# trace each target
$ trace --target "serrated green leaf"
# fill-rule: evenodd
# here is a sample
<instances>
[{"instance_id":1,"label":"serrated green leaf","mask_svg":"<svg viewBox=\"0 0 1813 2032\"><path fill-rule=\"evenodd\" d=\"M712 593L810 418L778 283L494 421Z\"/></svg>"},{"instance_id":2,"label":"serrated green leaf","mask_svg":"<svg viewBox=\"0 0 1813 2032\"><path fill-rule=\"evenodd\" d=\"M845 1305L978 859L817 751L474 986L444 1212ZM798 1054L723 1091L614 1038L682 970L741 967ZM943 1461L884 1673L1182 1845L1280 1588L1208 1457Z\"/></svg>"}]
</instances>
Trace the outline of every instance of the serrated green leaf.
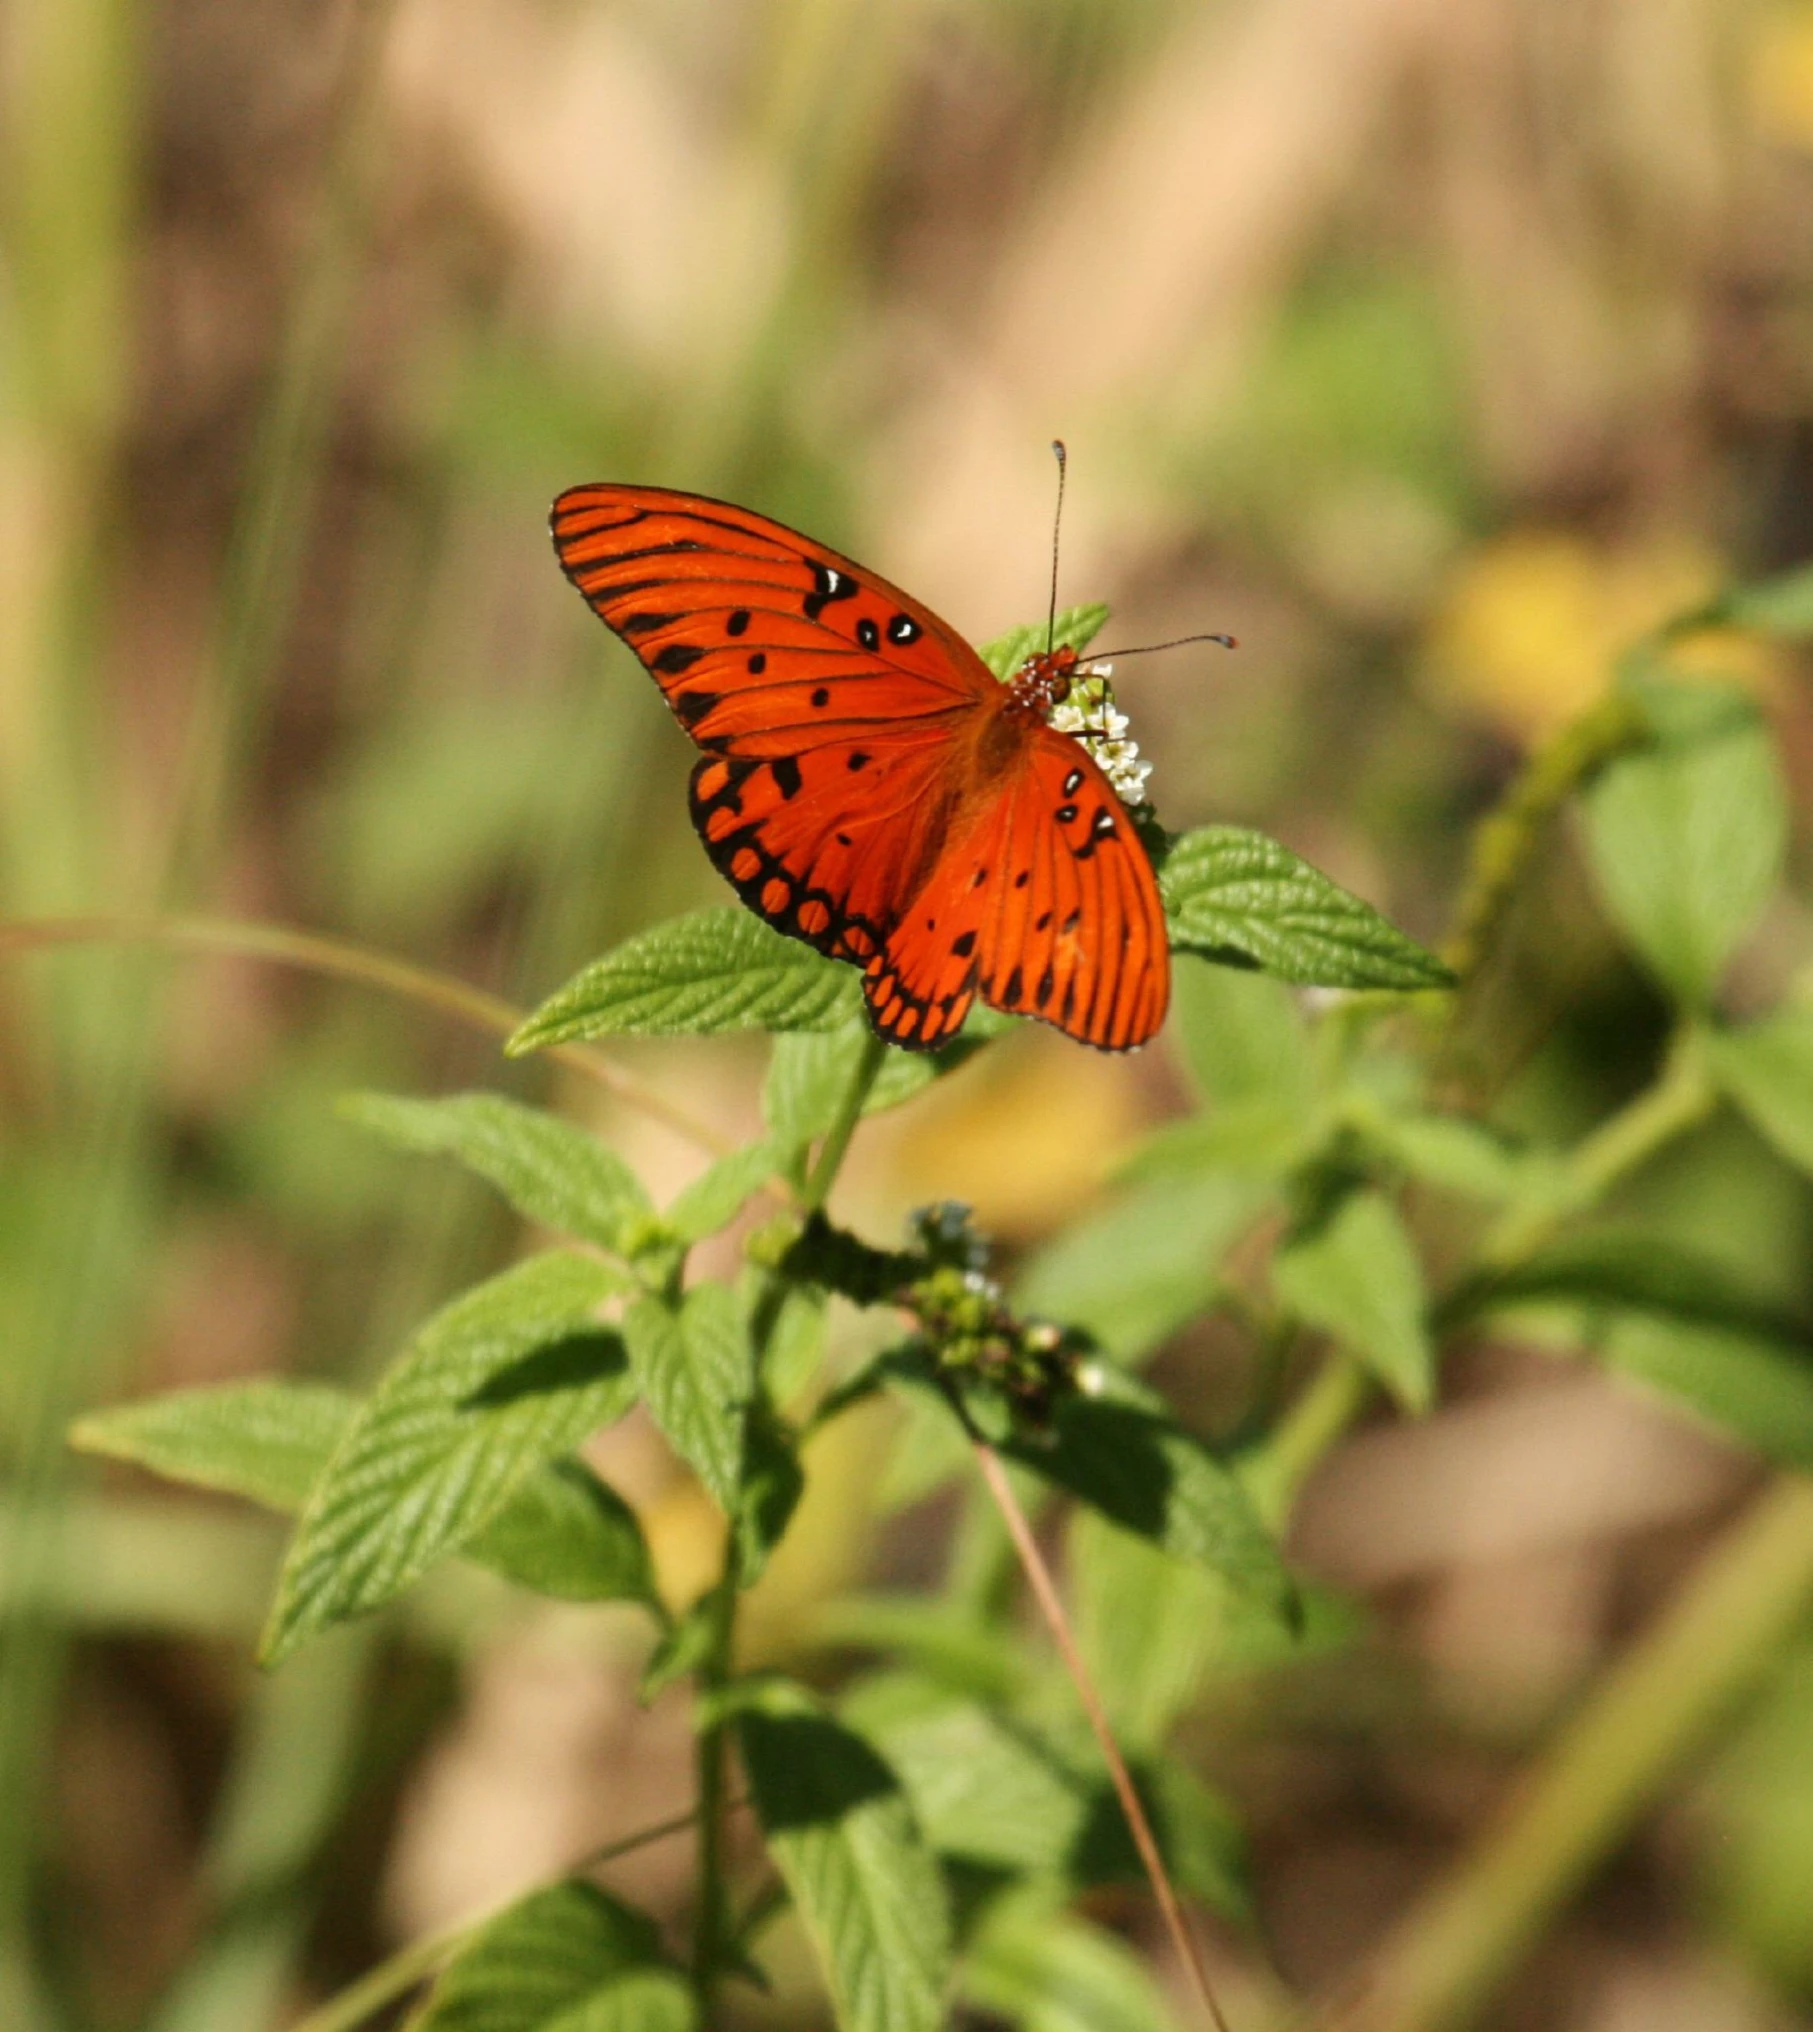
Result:
<instances>
[{"instance_id":1,"label":"serrated green leaf","mask_svg":"<svg viewBox=\"0 0 1813 2032\"><path fill-rule=\"evenodd\" d=\"M1707 1061L1715 1078L1752 1124L1784 1157L1804 1171L1813 1172L1813 1010L1791 1006L1743 1028L1713 1034L1706 1042Z\"/></svg>"},{"instance_id":2,"label":"serrated green leaf","mask_svg":"<svg viewBox=\"0 0 1813 2032\"><path fill-rule=\"evenodd\" d=\"M1261 1099L1221 1107L1163 1124L1138 1145L1118 1169L1117 1177L1135 1181L1186 1183L1220 1172L1263 1181L1284 1179L1313 1148L1312 1126L1294 1106Z\"/></svg>"},{"instance_id":3,"label":"serrated green leaf","mask_svg":"<svg viewBox=\"0 0 1813 2032\"><path fill-rule=\"evenodd\" d=\"M1813 1467L1813 1359L1784 1350L1781 1344L1749 1334L1658 1317L1618 1319L1597 1350L1607 1366L1657 1392L1776 1463L1804 1470Z\"/></svg>"},{"instance_id":4,"label":"serrated green leaf","mask_svg":"<svg viewBox=\"0 0 1813 2032\"><path fill-rule=\"evenodd\" d=\"M71 1431L72 1444L83 1450L129 1461L182 1483L238 1495L285 1515L297 1512L359 1411L359 1399L329 1386L258 1381L185 1391L87 1416ZM659 1609L647 1549L633 1511L581 1463L556 1460L527 1477L493 1520L462 1548L462 1555L519 1584L562 1600L638 1600Z\"/></svg>"},{"instance_id":5,"label":"serrated green leaf","mask_svg":"<svg viewBox=\"0 0 1813 2032\"><path fill-rule=\"evenodd\" d=\"M1253 965L1292 984L1418 991L1453 985L1450 971L1432 954L1400 932L1368 904L1344 890L1267 835L1233 827L1211 825L1172 840L1159 877L1174 948L1225 963Z\"/></svg>"},{"instance_id":6,"label":"serrated green leaf","mask_svg":"<svg viewBox=\"0 0 1813 2032\"><path fill-rule=\"evenodd\" d=\"M261 1654L273 1665L322 1628L374 1609L412 1583L438 1558L463 1548L491 1523L527 1478L628 1408L635 1391L619 1335L595 1324L596 1308L624 1286L621 1274L592 1259L556 1250L531 1259L457 1298L427 1323L360 1409L311 1490L285 1560Z\"/></svg>"},{"instance_id":7,"label":"serrated green leaf","mask_svg":"<svg viewBox=\"0 0 1813 2032\"><path fill-rule=\"evenodd\" d=\"M842 1717L875 1744L901 1779L926 1840L940 1853L1005 1874L1057 1877L1078 1889L1109 1882L1141 1882L1144 1874L1118 1801L1091 1743L1067 1746L999 1706L906 1673L890 1673L861 1684L842 1704ZM1161 1847L1185 1889L1232 1917L1246 1909L1236 1830L1225 1808L1202 1788L1168 1767L1138 1772Z\"/></svg>"},{"instance_id":8,"label":"serrated green leaf","mask_svg":"<svg viewBox=\"0 0 1813 2032\"><path fill-rule=\"evenodd\" d=\"M1189 1070L1203 1098L1217 1111L1262 1105L1301 1119L1314 1103L1314 1084L1310 1036L1295 995L1284 982L1262 973L1221 966L1179 968L1176 975L1174 1032Z\"/></svg>"},{"instance_id":9,"label":"serrated green leaf","mask_svg":"<svg viewBox=\"0 0 1813 2032\"><path fill-rule=\"evenodd\" d=\"M1176 2032L1177 2023L1160 1986L1140 1956L1109 1932L1056 1910L1034 1897L1020 1896L997 1900L988 1910L963 1959L960 1988L964 2001L986 2017L1009 2023L1025 2032Z\"/></svg>"},{"instance_id":10,"label":"serrated green leaf","mask_svg":"<svg viewBox=\"0 0 1813 2032\"><path fill-rule=\"evenodd\" d=\"M717 908L689 914L639 934L588 966L540 1006L509 1040L506 1050L515 1056L553 1044L616 1035L694 1035L753 1029L789 1032L833 1029L847 1020L860 1001L856 971L826 958L798 940L787 938L742 908Z\"/></svg>"},{"instance_id":11,"label":"serrated green leaf","mask_svg":"<svg viewBox=\"0 0 1813 2032\"><path fill-rule=\"evenodd\" d=\"M368 1092L347 1097L340 1106L342 1116L407 1151L451 1155L497 1188L520 1215L554 1230L614 1250L622 1250L631 1229L651 1212L651 1201L637 1176L617 1154L595 1137L547 1112L491 1094L468 1094L428 1102Z\"/></svg>"},{"instance_id":12,"label":"serrated green leaf","mask_svg":"<svg viewBox=\"0 0 1813 2032\"><path fill-rule=\"evenodd\" d=\"M1016 1284L1016 1300L1022 1310L1085 1329L1122 1362L1140 1358L1191 1317L1208 1308L1222 1285L1221 1262L1228 1248L1250 1226L1267 1201L1265 1182L1227 1174L1139 1186L1064 1232L1031 1259Z\"/></svg>"},{"instance_id":13,"label":"serrated green leaf","mask_svg":"<svg viewBox=\"0 0 1813 2032\"><path fill-rule=\"evenodd\" d=\"M1416 1413L1428 1409L1434 1390L1434 1351L1425 1320L1426 1296L1416 1250L1394 1207L1382 1193L1367 1189L1347 1194L1322 1223L1288 1241L1273 1257L1272 1282L1279 1299L1299 1318L1327 1333L1354 1354L1403 1406Z\"/></svg>"},{"instance_id":14,"label":"serrated green leaf","mask_svg":"<svg viewBox=\"0 0 1813 2032\"><path fill-rule=\"evenodd\" d=\"M735 1292L720 1283L694 1285L677 1306L654 1296L638 1299L624 1315L623 1333L638 1391L665 1436L727 1513L735 1506L743 1467L745 1426L754 1389L753 1358L747 1315Z\"/></svg>"},{"instance_id":15,"label":"serrated green leaf","mask_svg":"<svg viewBox=\"0 0 1813 2032\"><path fill-rule=\"evenodd\" d=\"M1047 648L1048 624L1042 621L1013 628L980 648L978 654L998 680L1010 679L1027 659ZM1094 602L1073 606L1060 613L1048 631L1052 647L1069 647L1081 651L1087 648L1109 618L1110 609L1104 603Z\"/></svg>"},{"instance_id":16,"label":"serrated green leaf","mask_svg":"<svg viewBox=\"0 0 1813 2032\"><path fill-rule=\"evenodd\" d=\"M184 1390L86 1415L71 1429L71 1443L80 1450L131 1462L177 1482L241 1497L286 1515L296 1512L356 1413L358 1399L332 1386L262 1379L245 1383Z\"/></svg>"},{"instance_id":17,"label":"serrated green leaf","mask_svg":"<svg viewBox=\"0 0 1813 2032\"><path fill-rule=\"evenodd\" d=\"M951 1963L950 1919L943 1880L894 1773L863 1738L827 1715L801 1689L765 1689L762 1704L743 1706L736 1717L738 1743L760 1825L825 1977L841 2032L935 2032L943 2023Z\"/></svg>"},{"instance_id":18,"label":"serrated green leaf","mask_svg":"<svg viewBox=\"0 0 1813 2032\"><path fill-rule=\"evenodd\" d=\"M588 1882L568 1881L531 1894L489 1922L438 1978L424 2005L409 2019L408 2032L689 2032L697 2017L692 1991L666 1961L655 1921Z\"/></svg>"},{"instance_id":19,"label":"serrated green leaf","mask_svg":"<svg viewBox=\"0 0 1813 2032\"><path fill-rule=\"evenodd\" d=\"M1117 1394L1072 1398L1058 1405L1048 1434L1008 1441L999 1448L1003 1455L1175 1557L1206 1567L1262 1608L1293 1621L1298 1611L1296 1590L1274 1542L1234 1472L1204 1444L1177 1426L1156 1396L1126 1378L1111 1376L1106 1386Z\"/></svg>"},{"instance_id":20,"label":"serrated green leaf","mask_svg":"<svg viewBox=\"0 0 1813 2032\"><path fill-rule=\"evenodd\" d=\"M722 1632L723 1622L720 1601L714 1592L706 1594L677 1616L653 1648L638 1681L638 1699L645 1705L652 1703L668 1686L689 1675L713 1655Z\"/></svg>"},{"instance_id":21,"label":"serrated green leaf","mask_svg":"<svg viewBox=\"0 0 1813 2032\"><path fill-rule=\"evenodd\" d=\"M1596 780L1584 799L1593 870L1605 907L1644 961L1674 995L1696 1006L1710 998L1726 963L1750 931L1779 879L1787 838L1787 796L1772 742L1752 703L1734 691L1708 687L1647 685L1642 694L1655 731L1651 744L1615 759Z\"/></svg>"},{"instance_id":22,"label":"serrated green leaf","mask_svg":"<svg viewBox=\"0 0 1813 2032\"><path fill-rule=\"evenodd\" d=\"M780 1157L774 1141L763 1139L734 1150L710 1165L701 1175L683 1188L663 1214L663 1221L683 1243L691 1244L722 1229L739 1213L745 1203L774 1177Z\"/></svg>"},{"instance_id":23,"label":"serrated green leaf","mask_svg":"<svg viewBox=\"0 0 1813 2032\"><path fill-rule=\"evenodd\" d=\"M465 1548L465 1553L534 1591L556 1599L576 1601L637 1601L664 1614L647 1545L635 1513L621 1496L580 1460L555 1460L526 1478L499 1512Z\"/></svg>"}]
</instances>

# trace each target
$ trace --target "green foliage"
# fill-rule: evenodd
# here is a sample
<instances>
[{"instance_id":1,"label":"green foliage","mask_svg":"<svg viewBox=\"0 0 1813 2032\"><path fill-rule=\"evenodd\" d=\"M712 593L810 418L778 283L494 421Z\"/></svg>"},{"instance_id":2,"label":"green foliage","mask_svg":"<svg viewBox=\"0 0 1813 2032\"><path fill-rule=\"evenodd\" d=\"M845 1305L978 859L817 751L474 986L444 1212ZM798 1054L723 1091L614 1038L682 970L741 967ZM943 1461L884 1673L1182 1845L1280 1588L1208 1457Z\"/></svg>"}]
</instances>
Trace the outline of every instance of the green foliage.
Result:
<instances>
[{"instance_id":1,"label":"green foliage","mask_svg":"<svg viewBox=\"0 0 1813 2032\"><path fill-rule=\"evenodd\" d=\"M1295 1315L1349 1349L1407 1409L1418 1413L1430 1407L1435 1385L1434 1350L1426 1326L1423 1280L1414 1244L1389 1199L1375 1190L1347 1194L1327 1213L1292 1236L1273 1259L1273 1285L1280 1300Z\"/></svg>"},{"instance_id":2,"label":"green foliage","mask_svg":"<svg viewBox=\"0 0 1813 2032\"><path fill-rule=\"evenodd\" d=\"M1706 1043L1707 1059L1717 1080L1758 1131L1802 1171L1813 1172L1813 1010L1796 1006L1780 1009L1756 1023L1710 1035Z\"/></svg>"},{"instance_id":3,"label":"green foliage","mask_svg":"<svg viewBox=\"0 0 1813 2032\"><path fill-rule=\"evenodd\" d=\"M431 1318L358 1412L312 1485L284 1565L262 1651L274 1665L312 1634L391 1600L442 1555L459 1550L497 1516L528 1476L628 1409L635 1388L620 1336L596 1324L597 1307L622 1288L622 1277L604 1264L564 1252L548 1252L475 1288Z\"/></svg>"},{"instance_id":4,"label":"green foliage","mask_svg":"<svg viewBox=\"0 0 1813 2032\"><path fill-rule=\"evenodd\" d=\"M340 1107L345 1117L407 1151L450 1154L496 1187L518 1213L542 1226L623 1254L652 1208L643 1187L627 1164L605 1144L549 1114L498 1096L472 1094L436 1101L416 1101L376 1094L351 1095Z\"/></svg>"},{"instance_id":5,"label":"green foliage","mask_svg":"<svg viewBox=\"0 0 1813 2032\"><path fill-rule=\"evenodd\" d=\"M424 2006L409 2019L409 2032L688 2032L698 2021L692 1987L664 1956L655 1922L590 1883L572 1880L535 1892L484 1924L437 1980Z\"/></svg>"},{"instance_id":6,"label":"green foliage","mask_svg":"<svg viewBox=\"0 0 1813 2032\"><path fill-rule=\"evenodd\" d=\"M174 1480L239 1496L287 1515L298 1511L358 1414L358 1399L328 1386L265 1381L180 1392L86 1417L71 1431L72 1444L89 1452L133 1463ZM537 1592L569 1600L635 1600L662 1614L639 1522L619 1496L578 1462L557 1460L527 1475L496 1515L463 1546L464 1555Z\"/></svg>"},{"instance_id":7,"label":"green foliage","mask_svg":"<svg viewBox=\"0 0 1813 2032\"><path fill-rule=\"evenodd\" d=\"M1234 827L1209 825L1171 841L1159 878L1174 948L1224 962L1255 965L1291 984L1416 991L1451 986L1451 977L1440 961L1390 925L1380 914L1266 836Z\"/></svg>"},{"instance_id":8,"label":"green foliage","mask_svg":"<svg viewBox=\"0 0 1813 2032\"><path fill-rule=\"evenodd\" d=\"M1771 741L1752 703L1730 689L1647 682L1639 693L1652 730L1648 744L1614 761L1590 788L1586 802L1593 866L1607 909L1667 989L1689 1006L1703 1005L1714 992L1726 963L1754 925L1780 874L1787 838L1786 792Z\"/></svg>"},{"instance_id":9,"label":"green foliage","mask_svg":"<svg viewBox=\"0 0 1813 2032\"><path fill-rule=\"evenodd\" d=\"M734 1710L738 1744L757 1814L773 1858L816 1953L841 2026L857 2032L929 2032L943 2024L951 1964L950 1914L942 1878L893 1771L864 1739L823 1712L804 1690L777 1681L746 1686Z\"/></svg>"},{"instance_id":10,"label":"green foliage","mask_svg":"<svg viewBox=\"0 0 1813 2032\"><path fill-rule=\"evenodd\" d=\"M623 1336L636 1389L668 1440L725 1509L733 1507L740 1484L744 1450L744 1426L755 1385L753 1353L747 1315L736 1294L723 1284L697 1284L679 1300L649 1295L634 1300L623 1317Z\"/></svg>"},{"instance_id":11,"label":"green foliage","mask_svg":"<svg viewBox=\"0 0 1813 2032\"><path fill-rule=\"evenodd\" d=\"M850 1134L1017 1027L982 1008L937 1055L876 1050L855 975L735 909L701 911L639 933L581 972L515 1034L512 1051L608 1036L769 1033L763 1134L716 1158L661 1211L610 1145L543 1110L489 1095L352 1097L341 1113L400 1149L448 1156L494 1185L523 1219L568 1240L454 1297L364 1393L269 1382L186 1393L84 1419L78 1446L297 1517L263 1645L272 1664L458 1555L543 1596L643 1607L642 1698L690 1681L707 1826L692 1962L682 1974L644 1916L579 1880L549 1885L474 1931L411 2022L425 2032L678 2032L713 2019L717 1986L758 1971L761 1920L785 1902L811 1944L841 2032L931 2032L957 2004L1065 2032L1170 2022L1140 1959L1069 1909L1100 1886L1138 1884L1142 1869L1099 1743L1007 1600L1009 1537L986 1511L959 1531L945 1597L848 1602L825 1635L881 1661L838 1697L739 1672L738 1606L795 1523L814 1436L885 1388L910 1407L877 1502L915 1500L991 1451L1067 1550L1062 1576L1077 1639L1172 1877L1185 1894L1239 1923L1250 1907L1239 1821L1179 1748L1204 1686L1252 1683L1355 1641L1359 1611L1292 1576L1279 1545L1301 1477L1376 1387L1412 1415L1431 1408L1454 1336L1536 1307L1557 1343L1774 1463L1813 1470L1813 1327L1795 1301L1630 1197L1605 1206L1649 1156L1702 1121L1722 1095L1792 1164L1813 1171L1813 1019L1795 1004L1731 1025L1712 1008L1725 967L1770 900L1785 851L1780 771L1753 706L1640 667L1626 674L1645 737L1583 781L1538 761L1545 800L1581 788L1595 879L1620 930L1672 999L1677 1035L1653 1087L1585 1135L1526 1138L1457 1106L1454 1002L1403 998L1455 985L1443 963L1271 838L1214 826L1169 841L1159 878L1180 965L1173 1039L1188 1104L1138 1141L1101 1200L1027 1252L1006 1295L963 1208L922 1209L897 1248L833 1221L825 1204ZM635 1511L577 1458L586 1439L638 1402L725 1518L722 1564L688 1608L668 1610ZM1247 1396L1213 1444L1131 1369L1165 1349L1164 1377L1205 1322L1247 1357ZM721 1828L733 1738L772 1872L740 1914ZM1783 583L1743 610L1792 634L1805 588ZM1045 642L1039 625L984 652L1001 675ZM1063 615L1055 639L1082 646L1106 618L1098 606ZM832 1332L832 1299L871 1318L865 1348ZM757 1193L774 1202L762 1227L742 1225ZM1366 995L1299 997L1303 984Z\"/></svg>"},{"instance_id":12,"label":"green foliage","mask_svg":"<svg viewBox=\"0 0 1813 2032\"><path fill-rule=\"evenodd\" d=\"M540 1006L508 1042L511 1054L520 1055L556 1044L612 1036L700 1035L755 1029L784 1032L832 1030L852 1013L857 1003L856 975L777 932L740 907L696 912L636 936L586 968Z\"/></svg>"}]
</instances>

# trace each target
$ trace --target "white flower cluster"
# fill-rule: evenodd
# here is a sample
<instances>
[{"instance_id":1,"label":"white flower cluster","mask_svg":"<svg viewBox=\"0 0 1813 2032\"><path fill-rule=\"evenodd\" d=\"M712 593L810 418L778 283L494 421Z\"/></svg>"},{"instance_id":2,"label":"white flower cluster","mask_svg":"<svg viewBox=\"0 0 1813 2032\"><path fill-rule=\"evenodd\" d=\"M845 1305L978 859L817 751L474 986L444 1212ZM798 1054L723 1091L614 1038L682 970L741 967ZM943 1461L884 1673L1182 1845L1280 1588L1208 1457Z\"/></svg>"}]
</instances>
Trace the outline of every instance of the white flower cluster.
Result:
<instances>
[{"instance_id":1,"label":"white flower cluster","mask_svg":"<svg viewBox=\"0 0 1813 2032\"><path fill-rule=\"evenodd\" d=\"M1116 708L1110 680L1111 663L1078 665L1068 697L1051 711L1050 724L1055 730L1078 737L1102 769L1124 804L1136 808L1147 803L1146 785L1153 765L1140 759L1137 744L1127 737L1130 721Z\"/></svg>"}]
</instances>

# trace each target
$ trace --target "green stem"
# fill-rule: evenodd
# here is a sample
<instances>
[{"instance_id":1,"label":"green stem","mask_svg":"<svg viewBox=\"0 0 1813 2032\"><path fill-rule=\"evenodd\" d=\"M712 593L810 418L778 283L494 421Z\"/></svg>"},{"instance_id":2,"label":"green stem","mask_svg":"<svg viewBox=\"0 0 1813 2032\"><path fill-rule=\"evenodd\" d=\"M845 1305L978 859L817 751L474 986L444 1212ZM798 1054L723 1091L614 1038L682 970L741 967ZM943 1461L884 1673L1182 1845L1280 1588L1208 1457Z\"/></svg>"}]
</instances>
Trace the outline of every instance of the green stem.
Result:
<instances>
[{"instance_id":1,"label":"green stem","mask_svg":"<svg viewBox=\"0 0 1813 2032\"><path fill-rule=\"evenodd\" d=\"M1519 1788L1495 1828L1384 1943L1359 1987L1313 2020L1329 2032L1453 2032L1473 2019L1561 1907L1624 1836L1656 1792L1741 1694L1753 1685L1813 1604L1813 1481L1793 1476L1779 1480L1711 1553L1664 1616L1608 1673Z\"/></svg>"},{"instance_id":2,"label":"green stem","mask_svg":"<svg viewBox=\"0 0 1813 2032\"><path fill-rule=\"evenodd\" d=\"M1569 795L1642 733L1642 711L1628 694L1617 690L1564 728L1529 760L1498 804L1475 828L1468 872L1456 912L1455 927L1441 955L1463 984L1479 969L1523 875L1540 846L1549 821Z\"/></svg>"},{"instance_id":3,"label":"green stem","mask_svg":"<svg viewBox=\"0 0 1813 2032\"><path fill-rule=\"evenodd\" d=\"M1242 1463L1240 1476L1263 1520L1274 1530L1283 1529L1306 1477L1372 1400L1375 1386L1359 1362L1337 1351L1327 1361L1262 1443Z\"/></svg>"},{"instance_id":4,"label":"green stem","mask_svg":"<svg viewBox=\"0 0 1813 2032\"><path fill-rule=\"evenodd\" d=\"M507 1038L523 1023L525 1011L451 977L346 941L275 924L196 917L86 917L0 922L0 960L14 953L108 944L144 944L175 950L223 953L259 959L358 984L414 1002L488 1034ZM721 1155L729 1148L725 1139L625 1071L581 1045L552 1046L544 1055L603 1086L621 1100L662 1121L699 1146Z\"/></svg>"},{"instance_id":5,"label":"green stem","mask_svg":"<svg viewBox=\"0 0 1813 2032\"><path fill-rule=\"evenodd\" d=\"M693 1974L701 2026L712 2025L714 1992L732 1941L732 1920L728 1881L725 1806L728 1790L728 1723L716 1717L697 1731L696 1768L698 1840L697 1885L693 1951ZM725 1571L714 1592L712 1644L696 1675L696 1693L702 1699L720 1690L732 1674L737 1600L733 1535L726 1553Z\"/></svg>"},{"instance_id":6,"label":"green stem","mask_svg":"<svg viewBox=\"0 0 1813 2032\"><path fill-rule=\"evenodd\" d=\"M808 1213L823 1207L861 1118L866 1100L885 1060L887 1046L883 1040L865 1028L862 1053L804 1187L801 1204Z\"/></svg>"}]
</instances>

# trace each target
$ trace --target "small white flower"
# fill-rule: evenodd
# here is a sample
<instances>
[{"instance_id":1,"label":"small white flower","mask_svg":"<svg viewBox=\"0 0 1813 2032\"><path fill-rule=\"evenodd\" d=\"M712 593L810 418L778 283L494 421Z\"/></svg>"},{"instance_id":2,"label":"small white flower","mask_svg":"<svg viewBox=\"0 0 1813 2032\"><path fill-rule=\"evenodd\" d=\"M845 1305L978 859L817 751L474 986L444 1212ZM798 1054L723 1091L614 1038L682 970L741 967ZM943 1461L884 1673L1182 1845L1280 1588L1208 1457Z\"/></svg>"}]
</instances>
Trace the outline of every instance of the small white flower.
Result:
<instances>
[{"instance_id":1,"label":"small white flower","mask_svg":"<svg viewBox=\"0 0 1813 2032\"><path fill-rule=\"evenodd\" d=\"M1148 802L1146 787L1152 765L1140 760L1137 744L1127 737L1131 723L1115 704L1110 682L1111 663L1079 665L1070 695L1051 712L1050 724L1057 730L1076 737L1101 767L1123 803L1135 808Z\"/></svg>"}]
</instances>

